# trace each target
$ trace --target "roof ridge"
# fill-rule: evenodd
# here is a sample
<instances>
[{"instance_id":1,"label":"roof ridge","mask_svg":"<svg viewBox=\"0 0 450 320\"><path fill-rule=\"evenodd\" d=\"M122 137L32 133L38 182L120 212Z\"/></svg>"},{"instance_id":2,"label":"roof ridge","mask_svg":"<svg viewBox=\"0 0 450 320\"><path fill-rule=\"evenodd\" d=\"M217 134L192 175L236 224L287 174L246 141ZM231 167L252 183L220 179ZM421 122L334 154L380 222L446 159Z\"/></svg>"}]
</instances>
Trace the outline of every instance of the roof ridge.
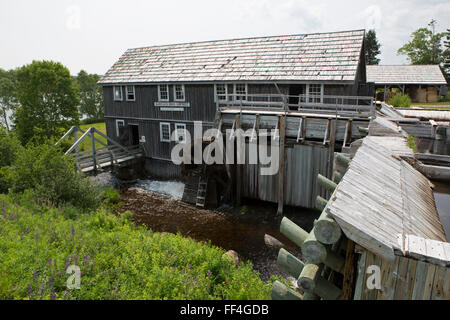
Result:
<instances>
[{"instance_id":1,"label":"roof ridge","mask_svg":"<svg viewBox=\"0 0 450 320\"><path fill-rule=\"evenodd\" d=\"M275 38L280 37L304 36L328 34L351 33L349 32L365 31L365 29L356 29L354 30L341 31L331 32L318 32L314 33L292 34L277 35L269 36L243 37L243 38L219 39L212 40L194 41L188 42L174 43L159 45L144 46L140 47L128 48L126 51L141 49L156 48L172 46L178 45L197 44L213 42L226 41L248 40L253 39Z\"/></svg>"}]
</instances>

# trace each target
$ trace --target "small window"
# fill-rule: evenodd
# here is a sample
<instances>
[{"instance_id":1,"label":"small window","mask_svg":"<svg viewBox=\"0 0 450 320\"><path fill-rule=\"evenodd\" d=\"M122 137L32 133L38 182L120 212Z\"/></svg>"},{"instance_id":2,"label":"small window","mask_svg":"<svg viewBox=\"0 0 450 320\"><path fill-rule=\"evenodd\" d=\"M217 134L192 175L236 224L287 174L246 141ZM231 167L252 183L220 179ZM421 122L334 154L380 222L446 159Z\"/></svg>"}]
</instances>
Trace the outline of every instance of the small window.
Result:
<instances>
[{"instance_id":1,"label":"small window","mask_svg":"<svg viewBox=\"0 0 450 320\"><path fill-rule=\"evenodd\" d=\"M115 86L113 87L114 101L121 101L123 100L122 93L122 87L120 86Z\"/></svg>"},{"instance_id":2,"label":"small window","mask_svg":"<svg viewBox=\"0 0 450 320\"><path fill-rule=\"evenodd\" d=\"M170 123L165 122L161 122L160 125L160 141L163 142L170 142L171 135L170 124Z\"/></svg>"},{"instance_id":3,"label":"small window","mask_svg":"<svg viewBox=\"0 0 450 320\"><path fill-rule=\"evenodd\" d=\"M322 85L320 84L310 84L309 87L308 94L309 98L309 102L314 103L321 103L322 101Z\"/></svg>"},{"instance_id":4,"label":"small window","mask_svg":"<svg viewBox=\"0 0 450 320\"><path fill-rule=\"evenodd\" d=\"M126 86L126 100L129 101L135 101L135 86Z\"/></svg>"},{"instance_id":5,"label":"small window","mask_svg":"<svg viewBox=\"0 0 450 320\"><path fill-rule=\"evenodd\" d=\"M123 132L124 132L125 122L124 120L116 120L116 136L118 137L122 136Z\"/></svg>"},{"instance_id":6,"label":"small window","mask_svg":"<svg viewBox=\"0 0 450 320\"><path fill-rule=\"evenodd\" d=\"M178 85L174 85L174 93L175 101L184 101L185 99L185 90L184 85L182 85L176 84Z\"/></svg>"},{"instance_id":7,"label":"small window","mask_svg":"<svg viewBox=\"0 0 450 320\"><path fill-rule=\"evenodd\" d=\"M226 101L227 99L227 85L225 84L216 84L215 87L215 101Z\"/></svg>"},{"instance_id":8,"label":"small window","mask_svg":"<svg viewBox=\"0 0 450 320\"><path fill-rule=\"evenodd\" d=\"M169 92L168 85L159 85L158 88L158 100L161 101L169 101Z\"/></svg>"},{"instance_id":9,"label":"small window","mask_svg":"<svg viewBox=\"0 0 450 320\"><path fill-rule=\"evenodd\" d=\"M235 84L234 87L235 100L246 100L247 98L247 84Z\"/></svg>"},{"instance_id":10,"label":"small window","mask_svg":"<svg viewBox=\"0 0 450 320\"><path fill-rule=\"evenodd\" d=\"M184 124L177 124L179 123L175 124L175 130L176 142L181 143L187 142L186 141L186 125Z\"/></svg>"}]
</instances>

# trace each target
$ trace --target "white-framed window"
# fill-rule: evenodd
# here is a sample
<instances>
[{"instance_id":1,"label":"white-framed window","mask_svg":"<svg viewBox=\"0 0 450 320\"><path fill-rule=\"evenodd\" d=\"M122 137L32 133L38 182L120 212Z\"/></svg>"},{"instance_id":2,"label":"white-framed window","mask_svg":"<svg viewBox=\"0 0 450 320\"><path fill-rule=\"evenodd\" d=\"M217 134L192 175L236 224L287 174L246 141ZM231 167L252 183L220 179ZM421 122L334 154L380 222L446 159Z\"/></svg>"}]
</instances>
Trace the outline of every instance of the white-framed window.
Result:
<instances>
[{"instance_id":1,"label":"white-framed window","mask_svg":"<svg viewBox=\"0 0 450 320\"><path fill-rule=\"evenodd\" d=\"M307 86L308 102L313 103L322 103L323 101L323 85L321 84L309 84Z\"/></svg>"},{"instance_id":2,"label":"white-framed window","mask_svg":"<svg viewBox=\"0 0 450 320\"><path fill-rule=\"evenodd\" d=\"M247 84L234 84L234 99L237 100L243 100L243 101L247 100L248 87Z\"/></svg>"},{"instance_id":3,"label":"white-framed window","mask_svg":"<svg viewBox=\"0 0 450 320\"><path fill-rule=\"evenodd\" d=\"M185 89L184 85L180 84L176 84L172 87L174 87L174 100L177 101L185 101Z\"/></svg>"},{"instance_id":4,"label":"white-framed window","mask_svg":"<svg viewBox=\"0 0 450 320\"><path fill-rule=\"evenodd\" d=\"M187 142L186 141L186 124L175 123L175 132L176 142L181 143Z\"/></svg>"},{"instance_id":5,"label":"white-framed window","mask_svg":"<svg viewBox=\"0 0 450 320\"><path fill-rule=\"evenodd\" d=\"M123 132L123 131L125 127L125 121L123 120L116 120L116 136L119 137L120 137Z\"/></svg>"},{"instance_id":6,"label":"white-framed window","mask_svg":"<svg viewBox=\"0 0 450 320\"><path fill-rule=\"evenodd\" d=\"M135 86L126 85L126 101L135 101Z\"/></svg>"},{"instance_id":7,"label":"white-framed window","mask_svg":"<svg viewBox=\"0 0 450 320\"><path fill-rule=\"evenodd\" d=\"M162 84L164 85L158 85L158 100L161 101L169 101L169 88L167 84Z\"/></svg>"},{"instance_id":8,"label":"white-framed window","mask_svg":"<svg viewBox=\"0 0 450 320\"><path fill-rule=\"evenodd\" d=\"M114 101L121 101L123 100L122 87L123 86L113 86L113 91Z\"/></svg>"},{"instance_id":9,"label":"white-framed window","mask_svg":"<svg viewBox=\"0 0 450 320\"><path fill-rule=\"evenodd\" d=\"M171 134L170 123L166 122L160 122L160 141L163 142L170 142Z\"/></svg>"},{"instance_id":10,"label":"white-framed window","mask_svg":"<svg viewBox=\"0 0 450 320\"><path fill-rule=\"evenodd\" d=\"M227 84L216 84L214 85L215 91L215 102L220 101L226 101L227 99L228 90L227 89Z\"/></svg>"}]
</instances>

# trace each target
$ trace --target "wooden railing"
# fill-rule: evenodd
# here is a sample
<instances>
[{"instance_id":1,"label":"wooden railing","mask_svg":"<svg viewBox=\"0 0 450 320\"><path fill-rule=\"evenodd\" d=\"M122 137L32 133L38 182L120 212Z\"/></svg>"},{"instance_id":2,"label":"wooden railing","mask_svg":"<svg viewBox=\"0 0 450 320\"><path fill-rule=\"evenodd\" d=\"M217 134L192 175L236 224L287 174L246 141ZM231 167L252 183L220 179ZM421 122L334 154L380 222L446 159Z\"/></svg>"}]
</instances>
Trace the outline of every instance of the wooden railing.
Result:
<instances>
[{"instance_id":1,"label":"wooden railing","mask_svg":"<svg viewBox=\"0 0 450 320\"><path fill-rule=\"evenodd\" d=\"M309 95L291 95L269 94L250 94L244 95L234 94L216 95L216 102L218 110L225 110L236 109L240 111L247 110L265 110L287 112L302 112L328 114L343 116L372 117L376 117L376 106L374 105L372 97L354 96Z\"/></svg>"},{"instance_id":2,"label":"wooden railing","mask_svg":"<svg viewBox=\"0 0 450 320\"><path fill-rule=\"evenodd\" d=\"M141 145L126 147L108 137L96 129L92 127L85 131L74 125L56 144L57 145L72 135L74 136L75 142L65 153L67 155L74 155L78 169L84 172L96 171L96 170L107 167L111 167L137 158L143 155L144 153ZM91 139L91 149L85 151L79 152L78 149L80 145L85 139ZM105 139L109 145L99 139L95 136L96 134ZM79 132L83 133L81 137L77 140L77 133ZM96 148L96 142L103 146L100 148Z\"/></svg>"}]
</instances>

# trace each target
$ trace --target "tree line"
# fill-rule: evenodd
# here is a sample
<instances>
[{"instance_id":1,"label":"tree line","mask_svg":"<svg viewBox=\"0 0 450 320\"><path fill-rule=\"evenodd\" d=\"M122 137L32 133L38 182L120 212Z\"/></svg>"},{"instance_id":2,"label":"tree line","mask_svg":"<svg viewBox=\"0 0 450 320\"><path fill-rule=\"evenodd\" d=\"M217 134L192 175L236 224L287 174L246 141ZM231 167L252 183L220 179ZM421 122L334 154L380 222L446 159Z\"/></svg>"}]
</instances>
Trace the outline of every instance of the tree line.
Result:
<instances>
[{"instance_id":1,"label":"tree line","mask_svg":"<svg viewBox=\"0 0 450 320\"><path fill-rule=\"evenodd\" d=\"M0 115L1 121L7 130L14 129L17 136L24 145L32 139L46 139L59 136L71 126L79 123L82 115L92 120L104 121L104 107L102 87L97 84L100 79L99 75L86 73L83 69L73 78L68 69L59 62L47 61L33 61L32 63L13 70L7 70L0 69ZM8 120L8 115L12 115L12 123Z\"/></svg>"}]
</instances>

